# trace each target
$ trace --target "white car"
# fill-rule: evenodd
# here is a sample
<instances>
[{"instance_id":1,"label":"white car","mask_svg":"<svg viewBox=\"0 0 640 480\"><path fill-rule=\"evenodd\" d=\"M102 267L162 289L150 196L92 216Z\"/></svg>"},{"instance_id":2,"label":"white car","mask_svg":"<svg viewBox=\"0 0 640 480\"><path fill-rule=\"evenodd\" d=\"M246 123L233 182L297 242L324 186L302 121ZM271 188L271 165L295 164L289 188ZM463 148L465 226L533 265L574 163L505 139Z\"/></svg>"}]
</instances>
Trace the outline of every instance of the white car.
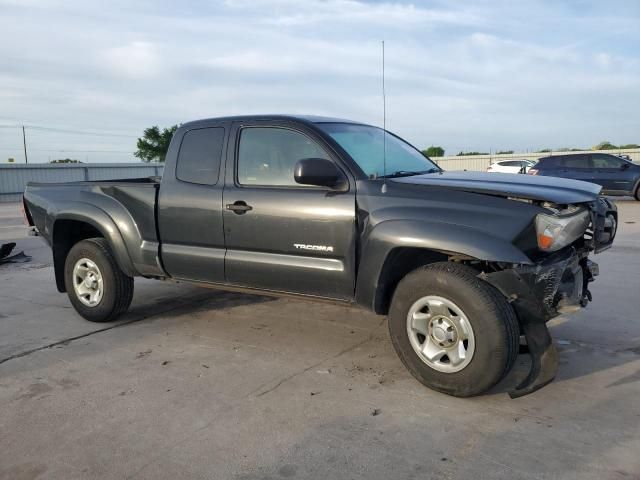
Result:
<instances>
[{"instance_id":1,"label":"white car","mask_svg":"<svg viewBox=\"0 0 640 480\"><path fill-rule=\"evenodd\" d=\"M512 173L525 173L536 163L528 160L519 160L515 159L513 160L503 160L496 162L492 164L487 168L487 172Z\"/></svg>"}]
</instances>

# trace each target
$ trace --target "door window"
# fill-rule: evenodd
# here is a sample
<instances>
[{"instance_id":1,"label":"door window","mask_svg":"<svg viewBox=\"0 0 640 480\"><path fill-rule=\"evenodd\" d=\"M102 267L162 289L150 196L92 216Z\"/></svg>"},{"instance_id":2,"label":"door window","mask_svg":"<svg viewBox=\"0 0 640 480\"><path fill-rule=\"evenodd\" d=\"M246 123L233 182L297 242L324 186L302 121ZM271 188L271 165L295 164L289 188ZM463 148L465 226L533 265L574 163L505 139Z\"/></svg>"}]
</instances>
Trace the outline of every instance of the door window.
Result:
<instances>
[{"instance_id":1,"label":"door window","mask_svg":"<svg viewBox=\"0 0 640 480\"><path fill-rule=\"evenodd\" d=\"M590 168L589 157L588 155L569 155L561 158L563 159L560 162L562 167L573 169L586 169Z\"/></svg>"},{"instance_id":2,"label":"door window","mask_svg":"<svg viewBox=\"0 0 640 480\"><path fill-rule=\"evenodd\" d=\"M609 155L601 154L595 154L591 156L595 168L604 168L619 169L622 165L623 161L619 159Z\"/></svg>"},{"instance_id":3,"label":"door window","mask_svg":"<svg viewBox=\"0 0 640 480\"><path fill-rule=\"evenodd\" d=\"M272 127L248 127L241 130L239 145L237 165L237 178L239 183L243 185L282 186L289 186L304 187L294 181L294 167L299 160L307 158L317 158L330 159L324 150L308 137L300 133L289 129Z\"/></svg>"}]
</instances>

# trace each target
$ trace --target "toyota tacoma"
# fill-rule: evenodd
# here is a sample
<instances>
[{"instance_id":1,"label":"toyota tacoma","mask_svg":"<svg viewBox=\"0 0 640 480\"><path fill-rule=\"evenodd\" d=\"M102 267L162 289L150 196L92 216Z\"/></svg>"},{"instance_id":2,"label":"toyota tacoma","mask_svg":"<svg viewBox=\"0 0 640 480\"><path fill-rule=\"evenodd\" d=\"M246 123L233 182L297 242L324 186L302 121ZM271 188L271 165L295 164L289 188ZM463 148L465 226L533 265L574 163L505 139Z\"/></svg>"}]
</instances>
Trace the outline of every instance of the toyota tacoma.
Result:
<instances>
[{"instance_id":1,"label":"toyota tacoma","mask_svg":"<svg viewBox=\"0 0 640 480\"><path fill-rule=\"evenodd\" d=\"M584 307L592 299L588 286L599 270L589 257L611 246L616 232L617 212L615 205L600 195L600 185L551 177L446 171L396 135L363 123L322 117L269 115L217 118L184 123L174 135L169 148L162 178L91 181L56 184L28 183L23 201L27 222L51 246L57 290L67 293L75 310L88 321L112 321L127 310L132 300L135 276L190 282L223 288L291 295L355 304L387 317L391 340L400 359L416 379L434 390L457 396L479 395L497 384L510 371L522 345L532 358L529 375L509 393L515 397L534 391L554 379L559 361L545 322L555 316Z\"/></svg>"}]
</instances>

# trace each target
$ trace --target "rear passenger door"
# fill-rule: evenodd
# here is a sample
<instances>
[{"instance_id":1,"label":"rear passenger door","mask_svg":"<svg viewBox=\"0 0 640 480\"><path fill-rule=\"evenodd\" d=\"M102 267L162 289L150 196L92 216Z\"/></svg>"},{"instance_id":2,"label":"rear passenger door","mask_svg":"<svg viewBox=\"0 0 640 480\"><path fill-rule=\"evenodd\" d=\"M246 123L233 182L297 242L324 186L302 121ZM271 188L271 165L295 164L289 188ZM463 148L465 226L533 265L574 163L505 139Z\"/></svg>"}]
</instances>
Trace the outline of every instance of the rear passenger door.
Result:
<instances>
[{"instance_id":1,"label":"rear passenger door","mask_svg":"<svg viewBox=\"0 0 640 480\"><path fill-rule=\"evenodd\" d=\"M235 285L347 300L353 297L355 277L355 189L353 180L339 160L312 130L296 124L254 121L245 123L235 123L232 130L233 146L229 148L224 196L224 220L227 251L225 264L226 280ZM323 158L333 161L349 179L349 190L338 192L325 188L297 184L294 179L294 165L303 158Z\"/></svg>"},{"instance_id":2,"label":"rear passenger door","mask_svg":"<svg viewBox=\"0 0 640 480\"><path fill-rule=\"evenodd\" d=\"M186 131L177 147L172 144L171 148L178 148L177 161L166 164L158 200L158 225L161 241L161 257L165 271L175 278L210 282L224 282L224 256L225 252L222 209L222 191L224 183L224 171L221 160L226 150L226 139L229 129L229 123L221 123L210 126L193 128ZM177 153L169 151L168 157Z\"/></svg>"},{"instance_id":3,"label":"rear passenger door","mask_svg":"<svg viewBox=\"0 0 640 480\"><path fill-rule=\"evenodd\" d=\"M586 154L577 154L575 155L568 155L562 156L559 160L559 172L558 176L566 178L592 182L594 175L592 165L591 167L590 155Z\"/></svg>"}]
</instances>

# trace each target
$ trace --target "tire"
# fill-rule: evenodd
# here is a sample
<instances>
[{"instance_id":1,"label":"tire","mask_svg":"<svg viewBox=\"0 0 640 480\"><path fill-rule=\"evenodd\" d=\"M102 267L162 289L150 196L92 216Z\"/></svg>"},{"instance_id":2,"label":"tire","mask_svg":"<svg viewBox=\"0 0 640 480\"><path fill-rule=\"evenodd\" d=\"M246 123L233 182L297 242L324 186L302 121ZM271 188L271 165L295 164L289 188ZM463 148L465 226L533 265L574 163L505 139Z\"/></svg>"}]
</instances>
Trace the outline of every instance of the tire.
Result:
<instances>
[{"instance_id":1,"label":"tire","mask_svg":"<svg viewBox=\"0 0 640 480\"><path fill-rule=\"evenodd\" d=\"M640 201L640 184L636 187L634 195L635 200Z\"/></svg>"},{"instance_id":2,"label":"tire","mask_svg":"<svg viewBox=\"0 0 640 480\"><path fill-rule=\"evenodd\" d=\"M74 308L85 319L94 322L106 322L114 320L119 316L127 311L133 298L134 284L133 278L126 275L119 267L107 241L102 238L92 238L80 242L74 245L69 252L65 261L64 276L67 293ZM90 277L87 284L81 280L83 274ZM77 265L78 276L73 273Z\"/></svg>"},{"instance_id":3,"label":"tire","mask_svg":"<svg viewBox=\"0 0 640 480\"><path fill-rule=\"evenodd\" d=\"M388 317L388 322L391 339L396 352L407 369L420 382L433 390L459 397L468 397L484 393L495 385L511 370L519 350L519 326L514 310L501 293L491 285L477 277L477 272L468 266L450 262L439 262L416 269L403 278L395 290ZM431 347L425 348L427 341L440 353L428 359ZM425 328L422 322L426 322L429 334L423 335L416 331ZM433 360L443 351L448 352L438 360ZM454 337L457 347L449 347L447 342L454 342ZM426 301L425 309L415 310ZM459 349L464 350L464 355L457 353ZM425 342L420 344L421 337Z\"/></svg>"}]
</instances>

